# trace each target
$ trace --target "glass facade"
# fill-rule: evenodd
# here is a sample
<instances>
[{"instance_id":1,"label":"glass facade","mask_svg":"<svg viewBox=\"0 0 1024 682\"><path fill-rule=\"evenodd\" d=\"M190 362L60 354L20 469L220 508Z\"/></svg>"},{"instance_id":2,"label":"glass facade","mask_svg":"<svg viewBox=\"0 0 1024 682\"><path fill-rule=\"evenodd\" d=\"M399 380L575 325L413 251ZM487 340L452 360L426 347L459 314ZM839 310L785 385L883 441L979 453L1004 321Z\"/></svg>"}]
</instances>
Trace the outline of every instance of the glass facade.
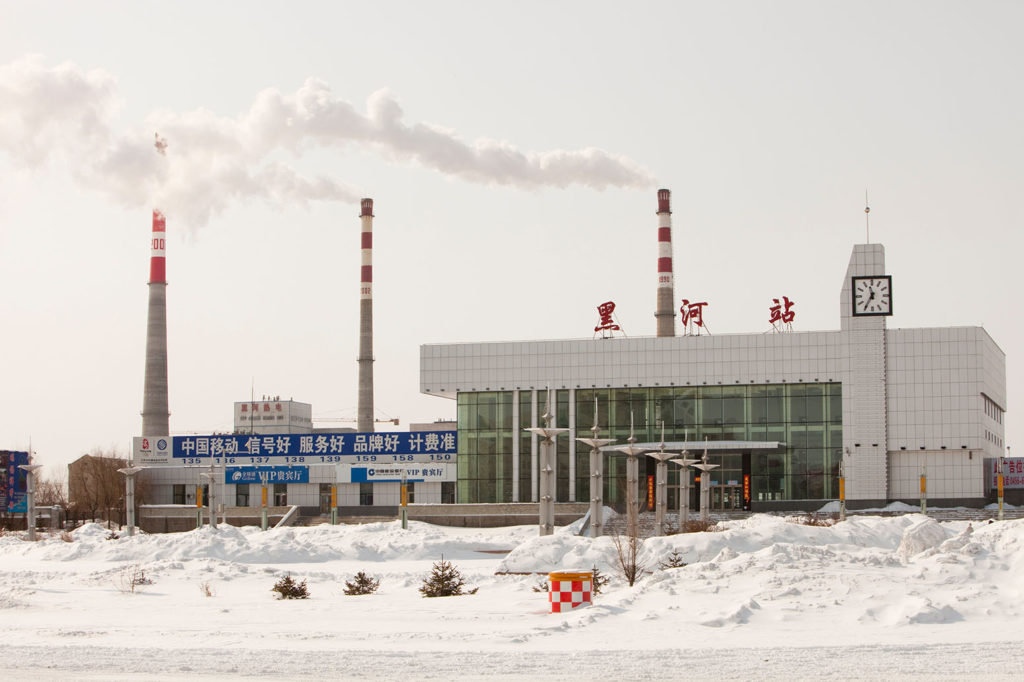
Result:
<instances>
[{"instance_id":1,"label":"glass facade","mask_svg":"<svg viewBox=\"0 0 1024 682\"><path fill-rule=\"evenodd\" d=\"M751 501L836 499L838 495L838 471L842 448L841 383L802 383L789 384L601 389L575 390L575 436L590 437L596 399L602 437L612 437L624 445L632 422L637 442L660 442L663 423L665 441L775 441L786 444L777 450L740 450L708 453L712 462L722 466L711 474L715 486L742 486L745 474L750 476ZM536 460L531 451L533 435L521 430L534 424L547 409L547 390L518 392L518 425L513 424L513 391L458 393L458 503L513 502L513 438L519 438L518 501L535 501ZM605 455L605 503L620 504L625 500L625 457ZM570 501L570 444L568 434L557 439L557 501ZM577 501L589 500L589 448L576 444L575 488ZM555 426L568 426L570 415L570 390L557 390ZM655 460L643 456L640 461L641 499L646 499L647 477L655 475ZM678 485L678 467L670 465L669 486ZM736 493L732 489L719 491L719 499L727 500ZM668 503L675 505L673 490Z\"/></svg>"}]
</instances>

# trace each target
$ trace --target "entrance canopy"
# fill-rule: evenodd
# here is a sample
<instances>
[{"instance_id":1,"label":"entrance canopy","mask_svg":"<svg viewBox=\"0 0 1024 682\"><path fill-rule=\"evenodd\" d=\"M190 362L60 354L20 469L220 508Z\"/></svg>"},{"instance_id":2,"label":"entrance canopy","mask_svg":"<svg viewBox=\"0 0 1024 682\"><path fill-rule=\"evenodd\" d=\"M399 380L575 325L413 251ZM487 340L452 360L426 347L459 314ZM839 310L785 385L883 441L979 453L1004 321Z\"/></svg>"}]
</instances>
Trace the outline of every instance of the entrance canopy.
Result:
<instances>
[{"instance_id":1,"label":"entrance canopy","mask_svg":"<svg viewBox=\"0 0 1024 682\"><path fill-rule=\"evenodd\" d=\"M730 451L728 452L765 450L770 451L786 449L786 442L770 441L707 440L709 441L669 441L664 443L665 451L677 451L686 450L691 452L707 450L711 452ZM649 443L636 443L635 447L642 449L656 451L662 448L662 442ZM601 449L607 451L614 451L617 445L612 444Z\"/></svg>"}]
</instances>

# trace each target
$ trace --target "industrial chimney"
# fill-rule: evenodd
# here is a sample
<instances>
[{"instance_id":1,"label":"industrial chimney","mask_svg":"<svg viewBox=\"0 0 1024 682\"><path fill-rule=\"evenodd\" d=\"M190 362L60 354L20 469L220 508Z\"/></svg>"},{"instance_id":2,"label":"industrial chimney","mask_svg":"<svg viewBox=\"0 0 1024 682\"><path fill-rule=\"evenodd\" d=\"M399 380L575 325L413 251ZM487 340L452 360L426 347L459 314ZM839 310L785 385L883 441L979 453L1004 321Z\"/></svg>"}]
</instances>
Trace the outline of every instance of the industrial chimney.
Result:
<instances>
[{"instance_id":1,"label":"industrial chimney","mask_svg":"<svg viewBox=\"0 0 1024 682\"><path fill-rule=\"evenodd\" d=\"M358 382L357 432L374 432L372 324L372 238L373 200L365 197L361 202L361 271L360 294L360 325L359 329Z\"/></svg>"},{"instance_id":2,"label":"industrial chimney","mask_svg":"<svg viewBox=\"0 0 1024 682\"><path fill-rule=\"evenodd\" d=\"M152 216L151 259L149 284L149 295L145 365L142 436L169 436L169 428L166 317L166 226L164 214L154 209Z\"/></svg>"},{"instance_id":3,"label":"industrial chimney","mask_svg":"<svg viewBox=\"0 0 1024 682\"><path fill-rule=\"evenodd\" d=\"M671 337L675 335L674 286L672 260L671 222L670 199L670 189L658 189L658 275L657 304L655 316L657 321L657 337Z\"/></svg>"}]
</instances>

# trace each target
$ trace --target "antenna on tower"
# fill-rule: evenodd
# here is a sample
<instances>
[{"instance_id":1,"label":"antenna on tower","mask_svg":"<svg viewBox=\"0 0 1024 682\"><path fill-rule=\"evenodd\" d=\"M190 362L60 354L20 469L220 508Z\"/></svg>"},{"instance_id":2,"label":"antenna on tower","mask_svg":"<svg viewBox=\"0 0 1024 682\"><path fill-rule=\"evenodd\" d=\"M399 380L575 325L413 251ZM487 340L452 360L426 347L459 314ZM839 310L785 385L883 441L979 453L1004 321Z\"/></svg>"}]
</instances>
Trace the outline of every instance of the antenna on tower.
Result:
<instances>
[{"instance_id":1,"label":"antenna on tower","mask_svg":"<svg viewBox=\"0 0 1024 682\"><path fill-rule=\"evenodd\" d=\"M869 228L869 217L870 209L868 199L868 191L866 188L865 193L865 207L864 211L866 224L865 223L866 231L866 243L870 243Z\"/></svg>"}]
</instances>

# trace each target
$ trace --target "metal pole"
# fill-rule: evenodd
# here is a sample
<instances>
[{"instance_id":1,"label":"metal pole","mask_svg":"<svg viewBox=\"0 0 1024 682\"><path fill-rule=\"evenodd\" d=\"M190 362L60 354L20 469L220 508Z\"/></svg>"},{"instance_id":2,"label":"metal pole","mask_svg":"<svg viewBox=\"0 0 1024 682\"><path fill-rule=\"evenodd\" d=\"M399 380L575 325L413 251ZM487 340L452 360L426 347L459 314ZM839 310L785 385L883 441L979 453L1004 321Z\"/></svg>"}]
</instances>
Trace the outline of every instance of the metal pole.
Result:
<instances>
[{"instance_id":1,"label":"metal pole","mask_svg":"<svg viewBox=\"0 0 1024 682\"><path fill-rule=\"evenodd\" d=\"M331 488L331 500L330 521L331 525L337 525L338 521L337 498L337 483L335 482Z\"/></svg>"},{"instance_id":2,"label":"metal pole","mask_svg":"<svg viewBox=\"0 0 1024 682\"><path fill-rule=\"evenodd\" d=\"M698 462L698 460L688 458L689 452L684 449L680 454L681 458L676 458L669 460L680 466L679 472L680 476L680 495L678 516L679 528L679 532L684 532L689 522L690 482L690 473L689 468Z\"/></svg>"},{"instance_id":3,"label":"metal pole","mask_svg":"<svg viewBox=\"0 0 1024 682\"><path fill-rule=\"evenodd\" d=\"M709 464L708 451L705 447L702 459L702 463L694 466L702 471L700 486L700 518L702 522L709 522L710 501L709 499L710 483L710 471L720 465Z\"/></svg>"},{"instance_id":4,"label":"metal pole","mask_svg":"<svg viewBox=\"0 0 1024 682\"><path fill-rule=\"evenodd\" d=\"M196 498L196 515L197 529L202 528L203 516L202 511L203 499L202 484L197 485Z\"/></svg>"},{"instance_id":5,"label":"metal pole","mask_svg":"<svg viewBox=\"0 0 1024 682\"><path fill-rule=\"evenodd\" d=\"M407 472L403 466L402 470L401 485L401 506L400 510L401 526L403 530L408 530L408 511L407 507L408 501Z\"/></svg>"},{"instance_id":6,"label":"metal pole","mask_svg":"<svg viewBox=\"0 0 1024 682\"><path fill-rule=\"evenodd\" d=\"M925 465L922 465L920 479L920 497L921 513L926 515L927 509L926 477L926 470Z\"/></svg>"},{"instance_id":7,"label":"metal pole","mask_svg":"<svg viewBox=\"0 0 1024 682\"><path fill-rule=\"evenodd\" d=\"M845 473L844 462L840 460L839 467L839 504L840 508L839 513L839 521L845 521L846 517L845 479Z\"/></svg>"},{"instance_id":8,"label":"metal pole","mask_svg":"<svg viewBox=\"0 0 1024 682\"><path fill-rule=\"evenodd\" d=\"M209 520L210 524L213 529L217 529L216 506L216 473L211 463L211 471L199 474L209 480Z\"/></svg>"},{"instance_id":9,"label":"metal pole","mask_svg":"<svg viewBox=\"0 0 1024 682\"><path fill-rule=\"evenodd\" d=\"M266 531L268 527L268 511L267 507L268 503L268 492L267 485L269 476L266 472L262 472L259 474L261 483L261 530Z\"/></svg>"},{"instance_id":10,"label":"metal pole","mask_svg":"<svg viewBox=\"0 0 1024 682\"><path fill-rule=\"evenodd\" d=\"M593 438L577 438L577 440L591 447L590 458L590 523L589 534L591 538L600 537L603 533L603 455L600 448L616 441L611 438L603 439L598 437L600 430L598 424L598 402L595 394L594 405L594 423L591 429Z\"/></svg>"},{"instance_id":11,"label":"metal pole","mask_svg":"<svg viewBox=\"0 0 1024 682\"><path fill-rule=\"evenodd\" d=\"M667 460L674 457L679 453L665 452L664 431L664 422L662 422L662 436L659 450L655 452L646 452L647 455L657 460L656 471L656 496L655 515L656 535L661 536L666 535L667 487Z\"/></svg>"},{"instance_id":12,"label":"metal pole","mask_svg":"<svg viewBox=\"0 0 1024 682\"><path fill-rule=\"evenodd\" d=\"M568 428L554 428L552 424L554 420L553 407L554 391L549 388L545 415L541 415L545 422L545 427L533 427L524 429L535 434L540 438L539 505L539 532L541 536L551 535L554 529L555 469L554 447L557 436L568 431Z\"/></svg>"},{"instance_id":13,"label":"metal pole","mask_svg":"<svg viewBox=\"0 0 1024 682\"><path fill-rule=\"evenodd\" d=\"M658 461L656 468L656 522L658 535L665 535L665 521L667 502L667 464L663 461Z\"/></svg>"},{"instance_id":14,"label":"metal pole","mask_svg":"<svg viewBox=\"0 0 1024 682\"><path fill-rule=\"evenodd\" d=\"M631 412L631 427L627 445L615 447L614 449L626 455L626 481L627 533L632 537L639 537L639 512L637 500L638 474L638 464L637 455L646 452L646 449L635 446L636 439L634 434L633 417Z\"/></svg>"},{"instance_id":15,"label":"metal pole","mask_svg":"<svg viewBox=\"0 0 1024 682\"><path fill-rule=\"evenodd\" d=\"M999 467L997 484L998 500L998 520L1004 520L1004 482L1005 460L1003 456L1001 455L998 461L998 469ZM1007 446L1007 457L1009 452L1009 446Z\"/></svg>"},{"instance_id":16,"label":"metal pole","mask_svg":"<svg viewBox=\"0 0 1024 682\"><path fill-rule=\"evenodd\" d=\"M636 454L628 454L626 466L627 490L627 520L628 530L627 532L630 537L639 537L639 531L638 470L638 460Z\"/></svg>"},{"instance_id":17,"label":"metal pole","mask_svg":"<svg viewBox=\"0 0 1024 682\"><path fill-rule=\"evenodd\" d=\"M591 496L590 505L591 517L590 538L603 536L603 461L604 457L599 445L594 445L590 454L591 488ZM597 440L606 440L614 443L614 439L593 439Z\"/></svg>"},{"instance_id":18,"label":"metal pole","mask_svg":"<svg viewBox=\"0 0 1024 682\"><path fill-rule=\"evenodd\" d=\"M117 470L125 476L127 531L129 537L134 536L134 528L136 523L134 506L135 498L135 477L143 468L130 466Z\"/></svg>"}]
</instances>

